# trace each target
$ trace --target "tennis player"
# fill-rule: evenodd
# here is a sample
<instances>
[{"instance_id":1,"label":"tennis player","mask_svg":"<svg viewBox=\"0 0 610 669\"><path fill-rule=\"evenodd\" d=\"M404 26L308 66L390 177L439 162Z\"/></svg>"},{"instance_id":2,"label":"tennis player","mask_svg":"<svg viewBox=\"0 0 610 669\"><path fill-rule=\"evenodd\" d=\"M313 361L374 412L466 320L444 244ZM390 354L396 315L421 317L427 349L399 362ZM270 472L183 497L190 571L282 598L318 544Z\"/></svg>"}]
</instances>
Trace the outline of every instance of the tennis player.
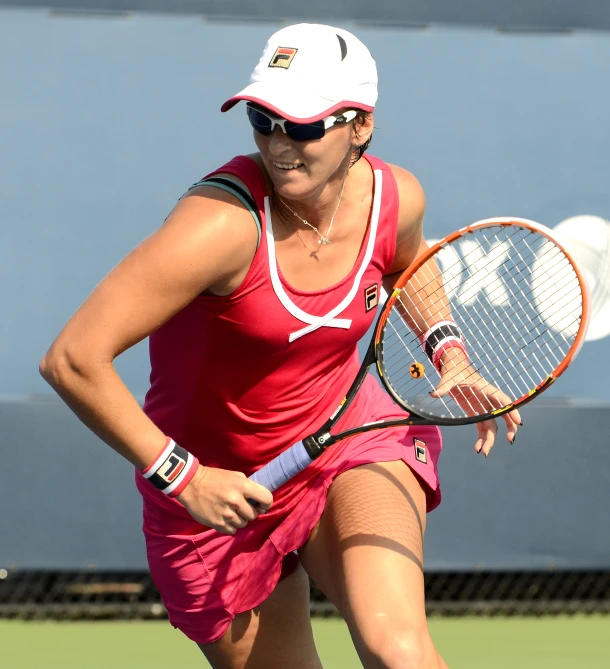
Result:
<instances>
[{"instance_id":1,"label":"tennis player","mask_svg":"<svg viewBox=\"0 0 610 669\"><path fill-rule=\"evenodd\" d=\"M340 401L359 367L357 344L372 323L382 287L427 247L421 234L426 199L414 175L365 153L372 138L377 90L376 65L367 48L350 32L323 25L302 24L286 27L270 37L247 87L222 105L222 112L240 104L253 129L257 152L236 157L193 186L179 201L163 225L115 267L71 318L41 363L41 372L76 414L100 437L136 467L136 484L143 498L145 536L150 570L174 625L199 645L213 668L313 669L321 667L309 623L309 575L343 614L364 667L446 668L429 637L424 608L423 547L426 516L441 500L437 468L442 441L437 427L397 428L361 434L339 443L273 494L247 477L283 450L319 427ZM112 360L145 337L150 337L151 377L143 411L116 373ZM402 415L371 376L357 397L341 428ZM498 428L494 422L479 423L476 451L489 455ZM517 424L506 416L508 440L513 441Z\"/></svg>"}]
</instances>

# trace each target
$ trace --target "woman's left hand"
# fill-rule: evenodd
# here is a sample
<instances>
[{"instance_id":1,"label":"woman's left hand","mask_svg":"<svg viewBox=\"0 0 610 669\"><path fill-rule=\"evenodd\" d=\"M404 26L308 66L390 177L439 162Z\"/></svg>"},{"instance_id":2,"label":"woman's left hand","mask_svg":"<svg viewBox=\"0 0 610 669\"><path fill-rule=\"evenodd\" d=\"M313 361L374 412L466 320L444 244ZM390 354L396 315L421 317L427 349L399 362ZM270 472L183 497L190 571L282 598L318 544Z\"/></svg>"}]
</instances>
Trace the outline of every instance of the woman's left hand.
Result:
<instances>
[{"instance_id":1,"label":"woman's left hand","mask_svg":"<svg viewBox=\"0 0 610 669\"><path fill-rule=\"evenodd\" d=\"M434 398L438 398L449 395L471 416L486 414L510 404L511 398L486 380L474 370L461 349L453 348L443 354L441 361L441 379L435 390L429 395ZM498 427L495 419L489 419L476 424L478 436L475 446L476 453L482 452L487 457L494 444ZM507 439L512 445L515 440L518 427L523 424L518 410L513 410L503 415L507 430Z\"/></svg>"}]
</instances>

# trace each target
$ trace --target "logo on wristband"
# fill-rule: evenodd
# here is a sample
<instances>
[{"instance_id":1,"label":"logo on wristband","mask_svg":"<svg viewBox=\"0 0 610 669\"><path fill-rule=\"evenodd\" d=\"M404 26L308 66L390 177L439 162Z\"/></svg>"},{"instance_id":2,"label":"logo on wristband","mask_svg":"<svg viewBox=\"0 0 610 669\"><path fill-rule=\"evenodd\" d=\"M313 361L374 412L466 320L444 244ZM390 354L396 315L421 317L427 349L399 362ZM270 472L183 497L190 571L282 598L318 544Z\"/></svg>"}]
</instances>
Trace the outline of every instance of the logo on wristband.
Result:
<instances>
[{"instance_id":1,"label":"logo on wristband","mask_svg":"<svg viewBox=\"0 0 610 669\"><path fill-rule=\"evenodd\" d=\"M142 471L142 476L146 479L156 488L170 497L178 496L190 482L199 467L199 460L168 437L165 445L155 461Z\"/></svg>"},{"instance_id":2,"label":"logo on wristband","mask_svg":"<svg viewBox=\"0 0 610 669\"><path fill-rule=\"evenodd\" d=\"M169 483L173 482L180 474L186 465L186 461L175 453L172 453L156 472L156 474Z\"/></svg>"}]
</instances>

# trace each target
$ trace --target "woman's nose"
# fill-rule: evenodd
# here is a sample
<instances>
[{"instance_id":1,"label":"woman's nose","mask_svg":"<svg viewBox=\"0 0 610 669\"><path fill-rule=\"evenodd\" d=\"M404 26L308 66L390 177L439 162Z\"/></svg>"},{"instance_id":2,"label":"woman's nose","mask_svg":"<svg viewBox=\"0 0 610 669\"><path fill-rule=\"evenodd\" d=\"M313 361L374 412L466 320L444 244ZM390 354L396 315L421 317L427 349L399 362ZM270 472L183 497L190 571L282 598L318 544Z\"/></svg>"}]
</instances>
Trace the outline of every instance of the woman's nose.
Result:
<instances>
[{"instance_id":1,"label":"woman's nose","mask_svg":"<svg viewBox=\"0 0 610 669\"><path fill-rule=\"evenodd\" d=\"M282 152L290 146L290 140L288 136L284 133L280 126L276 125L274 129L271 134L269 142L269 151L277 155Z\"/></svg>"}]
</instances>

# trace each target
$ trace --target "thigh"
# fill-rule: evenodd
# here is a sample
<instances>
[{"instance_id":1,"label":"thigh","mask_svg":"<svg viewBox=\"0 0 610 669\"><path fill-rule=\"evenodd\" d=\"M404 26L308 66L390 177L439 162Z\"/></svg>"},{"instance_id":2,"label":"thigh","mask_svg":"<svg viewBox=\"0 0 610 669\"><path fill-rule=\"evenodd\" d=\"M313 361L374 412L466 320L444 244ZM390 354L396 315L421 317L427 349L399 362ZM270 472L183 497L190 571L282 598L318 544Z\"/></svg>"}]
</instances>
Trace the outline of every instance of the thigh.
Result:
<instances>
[{"instance_id":1,"label":"thigh","mask_svg":"<svg viewBox=\"0 0 610 669\"><path fill-rule=\"evenodd\" d=\"M199 645L213 669L284 669L288 667L295 669L321 669L321 664L316 651L310 622L309 599L309 578L300 564L294 572L280 581L272 593L261 605L250 611L236 615L225 634L217 642Z\"/></svg>"},{"instance_id":2,"label":"thigh","mask_svg":"<svg viewBox=\"0 0 610 669\"><path fill-rule=\"evenodd\" d=\"M331 484L324 513L301 552L302 563L315 582L335 604L345 619L365 666L377 666L376 661L364 662L367 654L382 652L384 644L402 642L417 646L421 652L436 656L426 625L423 566L423 542L426 519L426 495L419 480L403 461L362 465L343 473Z\"/></svg>"}]
</instances>

